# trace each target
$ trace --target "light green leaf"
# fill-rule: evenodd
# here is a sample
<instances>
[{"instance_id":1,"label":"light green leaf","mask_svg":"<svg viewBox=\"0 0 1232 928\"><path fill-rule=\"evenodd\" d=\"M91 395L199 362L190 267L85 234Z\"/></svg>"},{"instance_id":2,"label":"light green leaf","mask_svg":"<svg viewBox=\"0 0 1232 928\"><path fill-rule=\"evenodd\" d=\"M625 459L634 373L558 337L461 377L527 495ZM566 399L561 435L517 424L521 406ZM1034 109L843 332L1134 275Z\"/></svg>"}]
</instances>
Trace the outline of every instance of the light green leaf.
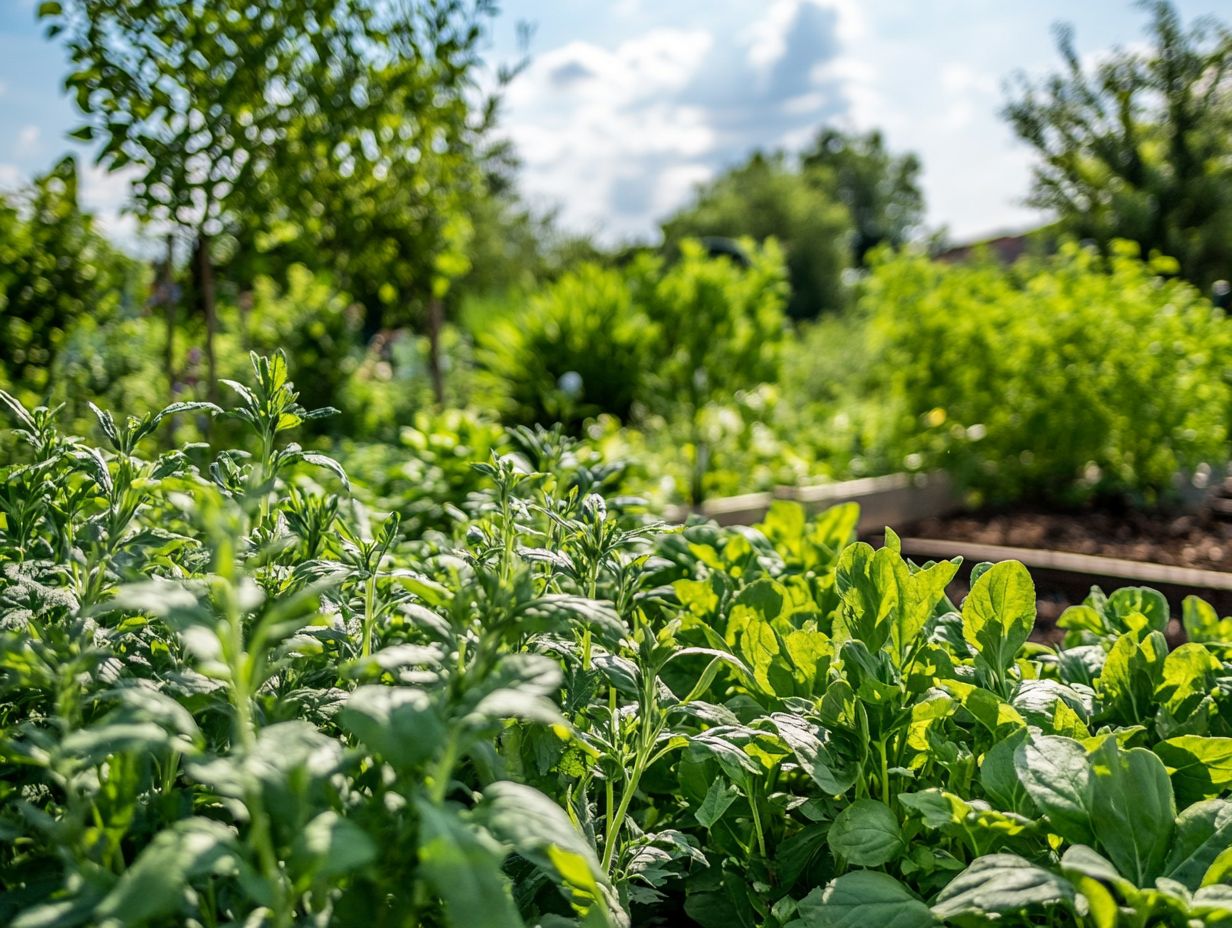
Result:
<instances>
[{"instance_id":1,"label":"light green leaf","mask_svg":"<svg viewBox=\"0 0 1232 928\"><path fill-rule=\"evenodd\" d=\"M563 810L542 793L528 786L508 781L498 781L487 786L475 813L476 820L483 823L493 835L513 847L516 852L562 883L576 909L584 915L596 904L602 912L619 907L614 892L592 846L576 829Z\"/></svg>"},{"instance_id":2,"label":"light green leaf","mask_svg":"<svg viewBox=\"0 0 1232 928\"><path fill-rule=\"evenodd\" d=\"M1223 795L1232 785L1232 738L1185 735L1161 741L1153 750L1170 770L1172 783L1178 801L1183 805Z\"/></svg>"},{"instance_id":3,"label":"light green leaf","mask_svg":"<svg viewBox=\"0 0 1232 928\"><path fill-rule=\"evenodd\" d=\"M1166 598L1156 590L1143 587L1124 587L1116 590L1108 597L1105 611L1118 618L1126 628L1133 628L1134 624L1130 617L1136 615L1144 616L1147 621L1147 627L1155 631L1164 632L1169 621L1170 611Z\"/></svg>"},{"instance_id":4,"label":"light green leaf","mask_svg":"<svg viewBox=\"0 0 1232 928\"><path fill-rule=\"evenodd\" d=\"M1162 681L1167 647L1164 637L1158 632L1151 632L1139 643L1131 633L1119 637L1109 652L1097 684L1105 704L1105 715L1109 715L1121 724L1145 723L1153 718L1156 708L1155 693Z\"/></svg>"},{"instance_id":5,"label":"light green leaf","mask_svg":"<svg viewBox=\"0 0 1232 928\"><path fill-rule=\"evenodd\" d=\"M1021 647L1027 640L1034 626L1036 611L1035 591L1033 582L1025 567L1018 561L1007 561L995 565L983 573L975 583L962 608L964 638L977 654L977 659L1000 674L1013 664Z\"/></svg>"}]
</instances>

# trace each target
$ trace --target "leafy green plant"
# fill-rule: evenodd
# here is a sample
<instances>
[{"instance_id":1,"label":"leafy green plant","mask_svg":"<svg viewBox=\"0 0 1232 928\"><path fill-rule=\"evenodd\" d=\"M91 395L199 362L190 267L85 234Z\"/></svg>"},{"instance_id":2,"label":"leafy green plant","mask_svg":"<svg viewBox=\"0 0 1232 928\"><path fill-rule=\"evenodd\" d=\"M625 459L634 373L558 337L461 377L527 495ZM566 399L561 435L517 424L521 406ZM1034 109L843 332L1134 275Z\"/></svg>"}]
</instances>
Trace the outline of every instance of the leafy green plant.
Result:
<instances>
[{"instance_id":1,"label":"leafy green plant","mask_svg":"<svg viewBox=\"0 0 1232 928\"><path fill-rule=\"evenodd\" d=\"M641 261L628 270L610 269L593 263L580 266L530 298L527 304L476 332L480 364L497 381L495 388L502 397L502 415L509 422L529 425L559 422L576 431L585 419L605 412L627 420L643 395L645 373L652 364L653 323L638 300L639 284L654 268Z\"/></svg>"},{"instance_id":2,"label":"leafy green plant","mask_svg":"<svg viewBox=\"0 0 1232 928\"><path fill-rule=\"evenodd\" d=\"M3 398L22 452L0 472L0 921L17 926L130 925L618 926L663 923L760 928L829 928L871 921L899 925L1177 926L1232 924L1232 626L1201 600L1186 600L1181 614L1190 641L1168 648L1169 601L1147 588L1097 591L1063 615L1060 646L1032 642L1036 597L1029 573L1017 562L975 565L962 604L946 595L960 562L911 563L891 530L880 549L856 540L857 507L847 504L810 517L798 505L776 502L761 525L731 530L696 520L672 530L645 517L641 503L608 494L621 468L591 459L561 431L515 429L473 467L477 483L437 532L407 533L418 513L376 501L360 473L288 441L289 433L330 410L305 410L281 356L253 358L249 383L232 382L229 408L182 404L139 418L96 412L100 444L61 432L54 411ZM229 417L246 428L245 448L190 447L146 457L161 419L183 413Z\"/></svg>"},{"instance_id":3,"label":"leafy green plant","mask_svg":"<svg viewBox=\"0 0 1232 928\"><path fill-rule=\"evenodd\" d=\"M1003 501L1030 496L1072 501L1114 494L1149 503L1172 491L1178 472L1221 467L1226 460L1232 395L1222 361L1232 330L1224 316L1187 283L1159 278L1154 267L1138 260L1136 247L1123 243L1107 261L1076 245L1066 245L1056 258L1022 261L1008 269L995 264L947 265L911 255L883 258L868 280L861 307L870 317L873 359L867 388L889 409L871 442L891 467L946 467L986 500Z\"/></svg>"}]
</instances>

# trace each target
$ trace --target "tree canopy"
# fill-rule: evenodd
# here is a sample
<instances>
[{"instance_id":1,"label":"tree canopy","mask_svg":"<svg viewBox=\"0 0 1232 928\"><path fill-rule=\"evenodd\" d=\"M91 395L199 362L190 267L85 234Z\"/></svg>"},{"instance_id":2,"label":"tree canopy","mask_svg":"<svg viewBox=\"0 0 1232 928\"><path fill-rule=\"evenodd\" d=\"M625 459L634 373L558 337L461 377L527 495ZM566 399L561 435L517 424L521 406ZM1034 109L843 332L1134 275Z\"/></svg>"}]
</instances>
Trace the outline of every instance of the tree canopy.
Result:
<instances>
[{"instance_id":1,"label":"tree canopy","mask_svg":"<svg viewBox=\"0 0 1232 928\"><path fill-rule=\"evenodd\" d=\"M1232 31L1213 20L1202 19L1185 28L1175 7L1165 0L1144 4L1150 14L1149 47L1142 51L1121 49L1091 65L1079 57L1071 28L1059 26L1056 38L1064 69L1038 83L1019 76L1015 95L1003 112L1016 133L1039 154L1029 203L1057 213L1063 230L1106 247L1116 238L1132 239L1147 253L1157 252L1177 259L1182 275L1204 287L1232 275L1232 187L1226 182L1232 158Z\"/></svg>"},{"instance_id":2,"label":"tree canopy","mask_svg":"<svg viewBox=\"0 0 1232 928\"><path fill-rule=\"evenodd\" d=\"M922 227L925 205L919 182L921 163L914 153L896 155L887 150L881 132L873 131L866 134L850 134L827 126L819 132L813 144L801 154L801 163L810 180L828 191L848 209L854 226L852 247L854 264L864 267L869 251L882 244L898 247L906 243Z\"/></svg>"},{"instance_id":3,"label":"tree canopy","mask_svg":"<svg viewBox=\"0 0 1232 928\"><path fill-rule=\"evenodd\" d=\"M784 251L792 293L787 312L794 318L809 318L843 305L842 271L847 266L852 228L847 210L825 189L788 164L783 154L756 154L744 164L730 170L699 190L695 202L670 218L662 225L666 244L673 248L686 238L748 236L760 242L775 237Z\"/></svg>"}]
</instances>

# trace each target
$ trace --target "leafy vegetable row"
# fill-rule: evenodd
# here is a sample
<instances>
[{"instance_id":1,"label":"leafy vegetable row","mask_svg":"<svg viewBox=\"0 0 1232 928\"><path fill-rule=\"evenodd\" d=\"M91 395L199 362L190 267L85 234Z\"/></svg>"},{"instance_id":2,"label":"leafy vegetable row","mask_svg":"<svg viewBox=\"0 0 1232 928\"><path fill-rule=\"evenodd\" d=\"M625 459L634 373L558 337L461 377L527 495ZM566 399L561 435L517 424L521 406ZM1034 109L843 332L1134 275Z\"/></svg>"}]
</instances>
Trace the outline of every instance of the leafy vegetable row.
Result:
<instances>
[{"instance_id":1,"label":"leafy vegetable row","mask_svg":"<svg viewBox=\"0 0 1232 928\"><path fill-rule=\"evenodd\" d=\"M1153 925L1232 924L1232 622L1191 598L1181 615L1189 643L1168 650L1169 603L1150 589L1122 589L1066 611L1061 648L1034 643L1035 589L1022 564L976 565L960 607L946 597L958 560L918 565L905 560L893 531L879 550L855 540L854 505L808 517L798 506L779 503L756 529L666 528L647 519L638 500L605 496L618 470L582 460L558 433L522 430L509 438L520 451L477 465L487 490L448 504L456 529L406 533L398 513L370 510L363 474L345 475L334 460L285 441L284 433L324 411L302 409L281 357L254 359L252 385L234 384L231 409L184 403L143 419L98 413L103 446L60 432L53 412L6 401L26 449L0 483L0 922L37 925L691 925L814 928L853 925ZM186 412L239 419L254 435L249 449L184 448L146 457L167 417Z\"/></svg>"}]
</instances>

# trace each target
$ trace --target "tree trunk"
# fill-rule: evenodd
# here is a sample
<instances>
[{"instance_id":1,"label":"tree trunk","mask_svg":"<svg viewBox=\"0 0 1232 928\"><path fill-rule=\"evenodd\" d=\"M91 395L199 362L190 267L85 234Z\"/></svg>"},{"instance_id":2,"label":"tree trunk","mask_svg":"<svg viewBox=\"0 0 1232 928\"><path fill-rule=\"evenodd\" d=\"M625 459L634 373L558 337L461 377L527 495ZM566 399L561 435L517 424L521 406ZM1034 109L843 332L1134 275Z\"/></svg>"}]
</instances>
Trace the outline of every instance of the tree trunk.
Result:
<instances>
[{"instance_id":1,"label":"tree trunk","mask_svg":"<svg viewBox=\"0 0 1232 928\"><path fill-rule=\"evenodd\" d=\"M168 234L165 241L166 251L164 263L160 273L159 296L164 313L166 326L165 349L165 370L168 381L168 399L175 400L177 381L175 370L175 328L177 320L177 300L174 291L174 238L172 234ZM167 433L169 444L175 446L175 416L167 418Z\"/></svg>"},{"instance_id":2,"label":"tree trunk","mask_svg":"<svg viewBox=\"0 0 1232 928\"><path fill-rule=\"evenodd\" d=\"M440 298L433 296L428 301L427 325L429 344L429 354L428 363L435 401L438 407L444 406L444 381L440 341L444 318L443 304Z\"/></svg>"},{"instance_id":3,"label":"tree trunk","mask_svg":"<svg viewBox=\"0 0 1232 928\"><path fill-rule=\"evenodd\" d=\"M217 326L213 270L210 258L210 240L207 234L203 231L198 234L195 257L199 295L206 326L205 349L207 372L207 399L212 402L217 402L217 375L215 349L215 338Z\"/></svg>"}]
</instances>

